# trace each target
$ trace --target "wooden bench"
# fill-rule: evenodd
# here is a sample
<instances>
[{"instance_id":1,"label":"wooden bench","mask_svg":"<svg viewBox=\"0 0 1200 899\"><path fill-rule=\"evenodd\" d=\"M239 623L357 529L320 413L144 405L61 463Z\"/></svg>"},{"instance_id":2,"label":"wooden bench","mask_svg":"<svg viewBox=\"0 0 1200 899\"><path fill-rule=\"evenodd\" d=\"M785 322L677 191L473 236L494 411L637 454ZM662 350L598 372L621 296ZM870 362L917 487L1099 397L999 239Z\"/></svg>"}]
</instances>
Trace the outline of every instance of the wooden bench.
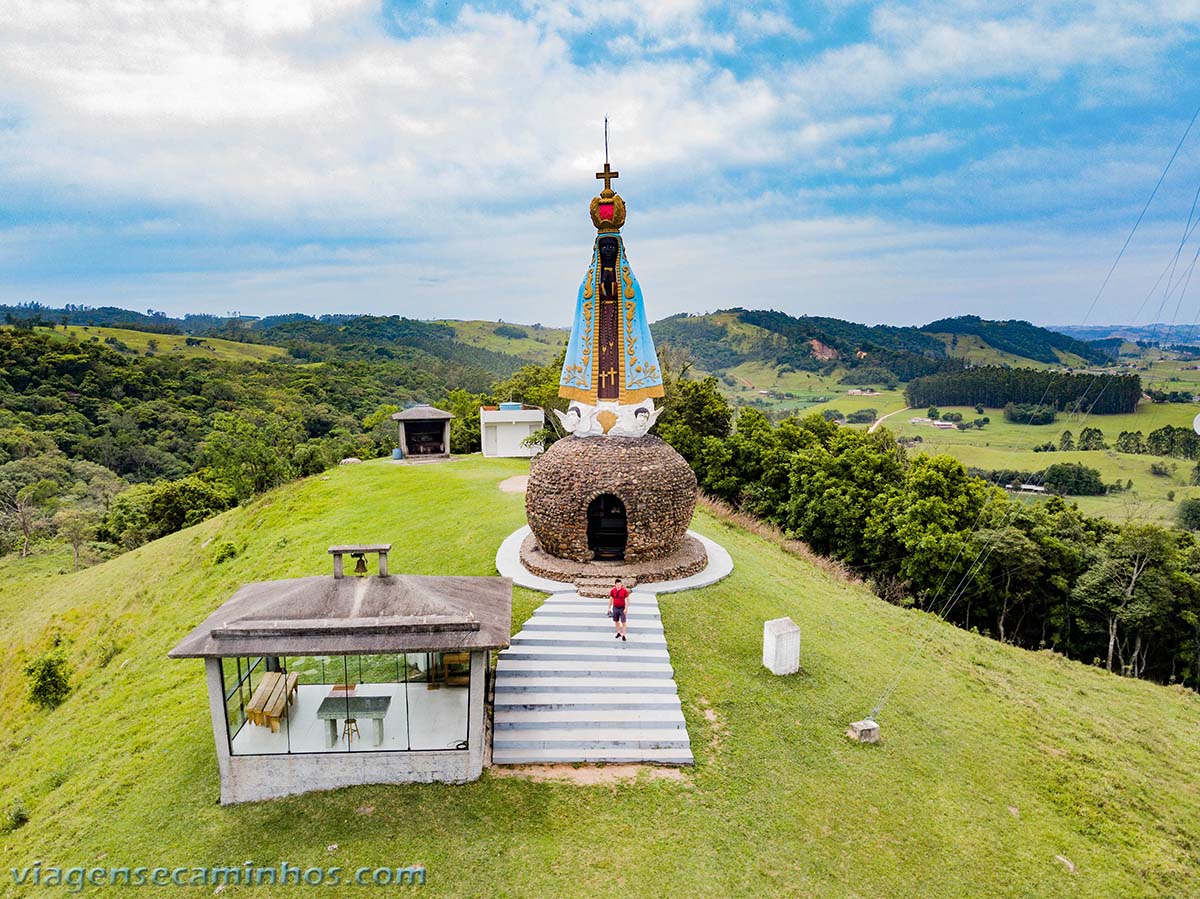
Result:
<instances>
[{"instance_id":1,"label":"wooden bench","mask_svg":"<svg viewBox=\"0 0 1200 899\"><path fill-rule=\"evenodd\" d=\"M279 730L281 718L286 714L288 705L294 700L298 689L298 675L279 672L267 672L263 677L253 695L246 711L247 718L252 724L269 727L276 734Z\"/></svg>"}]
</instances>

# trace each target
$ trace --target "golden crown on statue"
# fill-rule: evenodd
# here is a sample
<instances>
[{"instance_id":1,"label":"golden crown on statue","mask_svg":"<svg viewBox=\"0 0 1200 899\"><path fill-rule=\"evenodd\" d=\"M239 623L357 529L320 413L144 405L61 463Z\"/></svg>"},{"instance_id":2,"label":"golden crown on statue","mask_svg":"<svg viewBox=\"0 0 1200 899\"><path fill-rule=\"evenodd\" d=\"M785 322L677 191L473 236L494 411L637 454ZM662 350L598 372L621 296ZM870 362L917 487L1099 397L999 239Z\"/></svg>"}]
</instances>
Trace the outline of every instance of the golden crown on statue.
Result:
<instances>
[{"instance_id":1,"label":"golden crown on statue","mask_svg":"<svg viewBox=\"0 0 1200 899\"><path fill-rule=\"evenodd\" d=\"M591 202L590 211L593 223L598 230L618 230L624 225L626 217L626 208L625 203L621 197L610 189L604 189L598 197L594 197Z\"/></svg>"},{"instance_id":2,"label":"golden crown on statue","mask_svg":"<svg viewBox=\"0 0 1200 899\"><path fill-rule=\"evenodd\" d=\"M592 199L590 207L591 216L593 223L598 230L618 230L624 225L626 217L626 206L622 198L611 189L611 181L619 176L619 173L611 171L609 164L606 160L603 172L596 173L596 179L604 181L605 185L599 196Z\"/></svg>"}]
</instances>

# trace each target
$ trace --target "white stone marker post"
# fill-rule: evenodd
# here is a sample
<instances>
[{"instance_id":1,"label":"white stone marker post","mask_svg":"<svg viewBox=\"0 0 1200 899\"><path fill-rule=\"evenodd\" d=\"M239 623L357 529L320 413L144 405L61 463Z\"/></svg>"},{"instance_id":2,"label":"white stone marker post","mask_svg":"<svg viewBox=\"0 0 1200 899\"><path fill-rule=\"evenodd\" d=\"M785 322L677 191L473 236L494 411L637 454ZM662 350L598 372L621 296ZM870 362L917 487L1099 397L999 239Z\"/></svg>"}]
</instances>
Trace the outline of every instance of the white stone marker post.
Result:
<instances>
[{"instance_id":1,"label":"white stone marker post","mask_svg":"<svg viewBox=\"0 0 1200 899\"><path fill-rule=\"evenodd\" d=\"M764 627L763 648L763 665L775 675L785 675L797 672L799 667L801 633L798 625L788 617L765 621Z\"/></svg>"}]
</instances>

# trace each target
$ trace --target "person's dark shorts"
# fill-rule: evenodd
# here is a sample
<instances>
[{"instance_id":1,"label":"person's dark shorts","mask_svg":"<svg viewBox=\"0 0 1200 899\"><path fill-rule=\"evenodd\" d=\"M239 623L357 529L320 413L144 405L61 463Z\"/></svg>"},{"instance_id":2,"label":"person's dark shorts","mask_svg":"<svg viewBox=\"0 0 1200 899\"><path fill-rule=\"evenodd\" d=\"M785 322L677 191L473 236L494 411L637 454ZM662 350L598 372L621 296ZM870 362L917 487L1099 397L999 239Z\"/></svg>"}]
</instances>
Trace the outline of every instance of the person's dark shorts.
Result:
<instances>
[{"instance_id":1,"label":"person's dark shorts","mask_svg":"<svg viewBox=\"0 0 1200 899\"><path fill-rule=\"evenodd\" d=\"M612 612L612 618L614 622L626 622L627 611L627 607L620 607L614 606Z\"/></svg>"}]
</instances>

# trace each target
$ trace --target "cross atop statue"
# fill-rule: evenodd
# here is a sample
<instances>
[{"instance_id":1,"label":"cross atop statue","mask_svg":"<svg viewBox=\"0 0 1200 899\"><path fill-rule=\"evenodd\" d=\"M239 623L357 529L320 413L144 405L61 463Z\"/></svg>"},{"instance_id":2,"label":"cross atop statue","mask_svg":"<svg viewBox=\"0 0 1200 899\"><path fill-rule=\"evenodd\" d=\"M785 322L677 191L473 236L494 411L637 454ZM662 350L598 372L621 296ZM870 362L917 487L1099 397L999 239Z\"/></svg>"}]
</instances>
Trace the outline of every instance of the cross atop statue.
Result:
<instances>
[{"instance_id":1,"label":"cross atop statue","mask_svg":"<svg viewBox=\"0 0 1200 899\"><path fill-rule=\"evenodd\" d=\"M619 173L610 170L610 164L606 161L604 165L604 170L595 174L597 180L604 180L606 190L611 190L611 180L615 179L619 177Z\"/></svg>"}]
</instances>

